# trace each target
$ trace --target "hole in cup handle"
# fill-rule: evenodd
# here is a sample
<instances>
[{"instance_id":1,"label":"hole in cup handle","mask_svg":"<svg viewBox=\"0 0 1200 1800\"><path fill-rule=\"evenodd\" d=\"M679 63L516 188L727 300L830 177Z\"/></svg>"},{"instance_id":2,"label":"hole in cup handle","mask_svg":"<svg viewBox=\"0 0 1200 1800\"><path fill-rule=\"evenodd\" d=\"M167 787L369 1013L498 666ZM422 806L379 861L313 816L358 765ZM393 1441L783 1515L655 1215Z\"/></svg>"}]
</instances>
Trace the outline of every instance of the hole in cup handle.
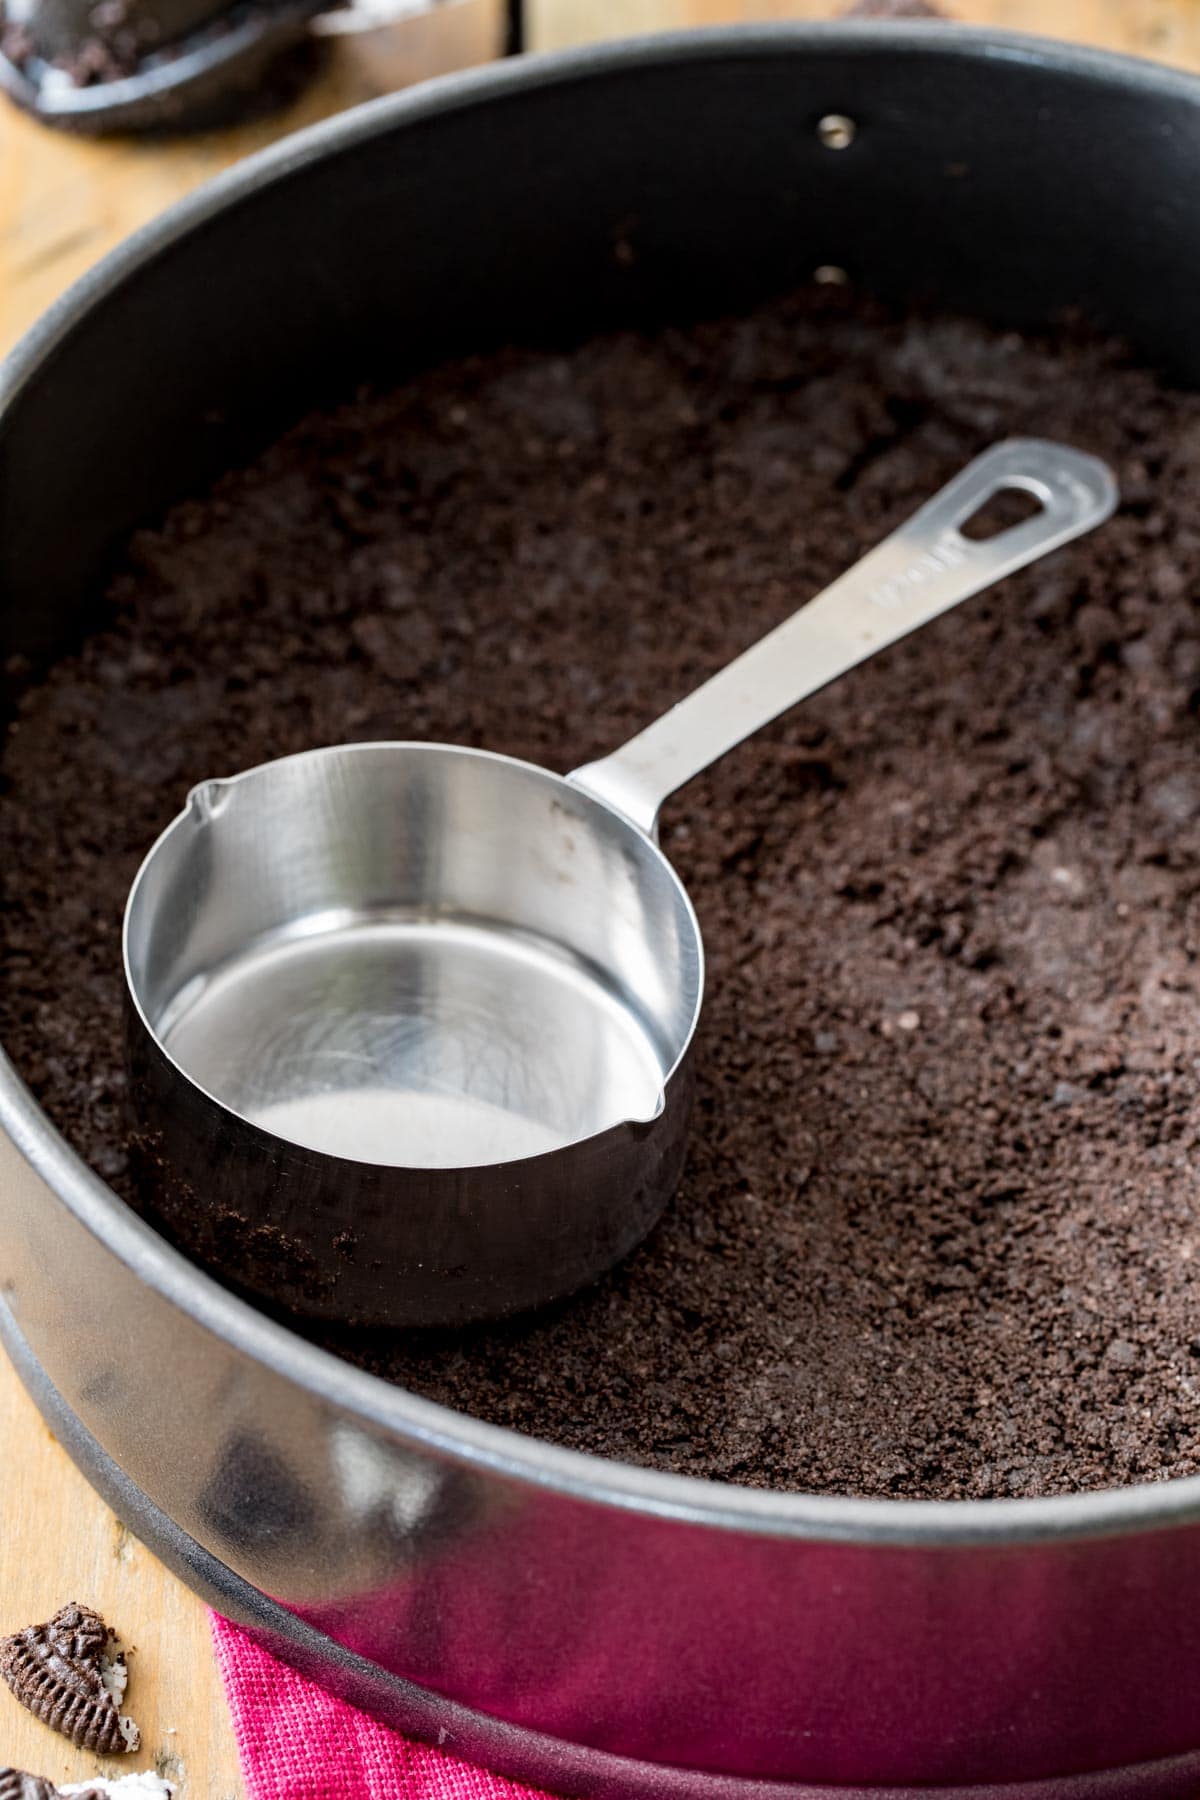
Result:
<instances>
[{"instance_id":1,"label":"hole in cup handle","mask_svg":"<svg viewBox=\"0 0 1200 1800\"><path fill-rule=\"evenodd\" d=\"M1023 483L1005 482L999 484L956 526L959 534L972 543L988 543L1046 510L1044 496Z\"/></svg>"},{"instance_id":2,"label":"hole in cup handle","mask_svg":"<svg viewBox=\"0 0 1200 1800\"><path fill-rule=\"evenodd\" d=\"M1118 506L1119 494L1113 472L1100 458L1067 445L1036 439L1009 439L983 454L912 520L912 525L943 525L943 540L952 545L956 556L1001 571L1005 566L1014 567L1104 522ZM985 516L1005 493L1024 494L1033 503L1024 518L981 534L967 528Z\"/></svg>"}]
</instances>

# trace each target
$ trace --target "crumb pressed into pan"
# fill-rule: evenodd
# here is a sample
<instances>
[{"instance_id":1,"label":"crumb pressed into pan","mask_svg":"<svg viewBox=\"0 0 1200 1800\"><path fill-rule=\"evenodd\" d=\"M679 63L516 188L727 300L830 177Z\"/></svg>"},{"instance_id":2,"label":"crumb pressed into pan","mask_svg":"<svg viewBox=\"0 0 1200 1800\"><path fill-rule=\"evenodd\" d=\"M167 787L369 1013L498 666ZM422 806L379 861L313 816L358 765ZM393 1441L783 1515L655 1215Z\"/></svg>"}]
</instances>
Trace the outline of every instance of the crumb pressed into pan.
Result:
<instances>
[{"instance_id":1,"label":"crumb pressed into pan","mask_svg":"<svg viewBox=\"0 0 1200 1800\"><path fill-rule=\"evenodd\" d=\"M542 1317L436 1338L341 1336L339 1352L443 1402L580 1449L701 1476L827 1492L950 1497L1054 1493L1200 1471L1200 964L1200 398L1167 388L1114 346L1072 328L1029 339L951 317L891 317L842 287L823 287L740 318L591 341L568 354L511 351L461 362L306 420L253 464L135 538L86 642L23 692L5 754L1 1037L51 1114L99 1172L129 1194L122 1102L120 913L138 859L194 781L321 742L408 735L479 744L566 769L616 745L833 577L987 443L1009 434L1057 435L1112 460L1123 509L1105 529L968 604L795 711L671 802L662 838L696 901L710 959L690 1160L679 1196L648 1243L598 1287Z\"/></svg>"}]
</instances>

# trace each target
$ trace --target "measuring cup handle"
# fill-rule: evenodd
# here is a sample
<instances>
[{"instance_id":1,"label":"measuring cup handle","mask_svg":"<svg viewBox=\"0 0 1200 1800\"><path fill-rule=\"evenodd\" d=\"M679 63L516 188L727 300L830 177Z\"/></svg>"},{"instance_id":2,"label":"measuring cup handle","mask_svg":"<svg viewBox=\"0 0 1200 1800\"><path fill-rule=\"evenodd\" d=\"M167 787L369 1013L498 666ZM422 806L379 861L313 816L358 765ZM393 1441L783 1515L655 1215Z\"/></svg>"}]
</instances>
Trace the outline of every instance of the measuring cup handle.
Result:
<instances>
[{"instance_id":1,"label":"measuring cup handle","mask_svg":"<svg viewBox=\"0 0 1200 1800\"><path fill-rule=\"evenodd\" d=\"M888 645L999 580L1105 521L1114 510L1119 496L1111 470L1094 456L1046 440L1010 439L981 454L898 529L812 601L617 751L572 772L571 781L617 808L653 836L662 802L685 782L783 712ZM984 539L967 538L961 529L999 490L1022 490L1038 502L1038 511L1024 521Z\"/></svg>"}]
</instances>

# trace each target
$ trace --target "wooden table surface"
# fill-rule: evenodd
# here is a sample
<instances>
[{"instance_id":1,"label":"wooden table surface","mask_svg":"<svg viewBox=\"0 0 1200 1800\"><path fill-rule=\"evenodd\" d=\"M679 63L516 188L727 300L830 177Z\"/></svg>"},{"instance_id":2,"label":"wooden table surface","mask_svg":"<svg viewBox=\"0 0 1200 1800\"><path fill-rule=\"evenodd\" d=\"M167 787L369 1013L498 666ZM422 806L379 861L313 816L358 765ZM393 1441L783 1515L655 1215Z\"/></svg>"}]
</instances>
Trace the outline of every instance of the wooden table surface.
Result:
<instances>
[{"instance_id":1,"label":"wooden table surface","mask_svg":"<svg viewBox=\"0 0 1200 1800\"><path fill-rule=\"evenodd\" d=\"M87 1486L40 1420L5 1360L0 1355L0 1444L6 1448L6 1477L0 1484L0 1634L48 1616L69 1598L95 1604L135 1647L128 1704L143 1729L144 1753L118 1768L77 1752L31 1718L0 1688L0 1765L10 1763L62 1780L153 1765L177 1783L180 1800L243 1800L235 1746L213 1661L203 1607L116 1520ZM49 132L0 102L0 354L65 286L128 232L223 167L283 134L393 85L391 75L363 44L339 44L324 74L287 112L269 121L163 144L129 139L94 144ZM971 21L1036 31L1200 68L1200 0L958 0L954 13ZM527 33L533 48L555 48L604 36L750 17L827 16L820 0L750 6L719 0L526 0ZM417 28L410 63L416 74L435 72L436 60Z\"/></svg>"}]
</instances>

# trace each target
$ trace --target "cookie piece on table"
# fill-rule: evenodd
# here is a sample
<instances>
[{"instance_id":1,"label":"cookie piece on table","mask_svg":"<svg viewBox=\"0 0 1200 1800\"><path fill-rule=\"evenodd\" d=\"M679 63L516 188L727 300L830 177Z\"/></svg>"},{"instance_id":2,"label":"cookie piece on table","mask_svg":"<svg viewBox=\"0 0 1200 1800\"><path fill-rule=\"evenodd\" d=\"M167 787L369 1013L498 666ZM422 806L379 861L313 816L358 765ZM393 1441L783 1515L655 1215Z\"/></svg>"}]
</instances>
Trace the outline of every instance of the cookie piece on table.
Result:
<instances>
[{"instance_id":1,"label":"cookie piece on table","mask_svg":"<svg viewBox=\"0 0 1200 1800\"><path fill-rule=\"evenodd\" d=\"M0 1800L57 1800L59 1790L50 1780L9 1767L1 1767L0 1772Z\"/></svg>"},{"instance_id":2,"label":"cookie piece on table","mask_svg":"<svg viewBox=\"0 0 1200 1800\"><path fill-rule=\"evenodd\" d=\"M58 1731L78 1747L103 1755L135 1751L140 1745L140 1732L132 1720L119 1712L128 1677L124 1655L112 1645L113 1634L95 1611L71 1602L44 1624L30 1626L0 1641L0 1673L17 1699L38 1719Z\"/></svg>"}]
</instances>

